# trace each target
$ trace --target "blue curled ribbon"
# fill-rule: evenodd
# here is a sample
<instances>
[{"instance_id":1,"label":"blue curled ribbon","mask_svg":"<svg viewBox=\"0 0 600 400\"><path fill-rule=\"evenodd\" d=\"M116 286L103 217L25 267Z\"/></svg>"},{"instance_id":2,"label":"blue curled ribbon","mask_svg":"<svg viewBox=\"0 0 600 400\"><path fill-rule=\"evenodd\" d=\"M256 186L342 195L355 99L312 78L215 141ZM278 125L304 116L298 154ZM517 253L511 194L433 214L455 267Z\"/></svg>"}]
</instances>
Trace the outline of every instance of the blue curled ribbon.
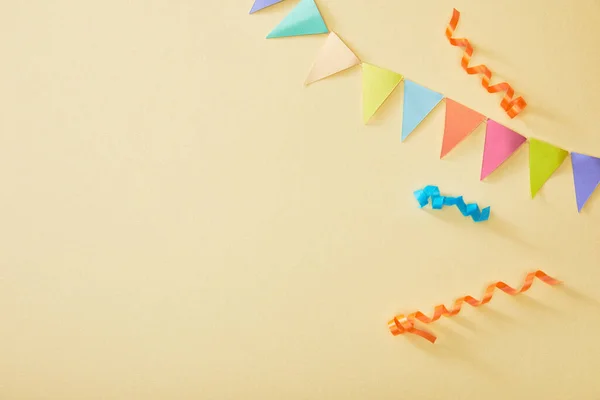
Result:
<instances>
[{"instance_id":1,"label":"blue curled ribbon","mask_svg":"<svg viewBox=\"0 0 600 400\"><path fill-rule=\"evenodd\" d=\"M441 209L445 206L455 206L459 209L463 216L472 218L474 222L479 222L488 221L490 214L490 208L489 206L480 211L478 204L466 204L464 201L462 196L456 197L450 197L442 196L437 186L429 185L422 189L415 191L414 195L418 202L421 208L427 205L431 198L432 209Z\"/></svg>"}]
</instances>

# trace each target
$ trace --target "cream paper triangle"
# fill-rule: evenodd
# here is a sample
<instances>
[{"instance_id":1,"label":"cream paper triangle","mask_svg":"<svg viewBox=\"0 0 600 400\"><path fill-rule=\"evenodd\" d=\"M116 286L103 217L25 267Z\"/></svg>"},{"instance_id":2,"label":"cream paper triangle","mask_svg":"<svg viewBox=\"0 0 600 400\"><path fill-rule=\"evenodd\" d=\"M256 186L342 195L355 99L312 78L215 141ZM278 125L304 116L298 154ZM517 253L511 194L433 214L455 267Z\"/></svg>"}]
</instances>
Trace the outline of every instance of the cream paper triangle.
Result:
<instances>
[{"instance_id":1,"label":"cream paper triangle","mask_svg":"<svg viewBox=\"0 0 600 400\"><path fill-rule=\"evenodd\" d=\"M360 60L352 51L339 37L336 33L330 32L325 43L320 50L306 80L305 84L307 85L335 74L360 64Z\"/></svg>"}]
</instances>

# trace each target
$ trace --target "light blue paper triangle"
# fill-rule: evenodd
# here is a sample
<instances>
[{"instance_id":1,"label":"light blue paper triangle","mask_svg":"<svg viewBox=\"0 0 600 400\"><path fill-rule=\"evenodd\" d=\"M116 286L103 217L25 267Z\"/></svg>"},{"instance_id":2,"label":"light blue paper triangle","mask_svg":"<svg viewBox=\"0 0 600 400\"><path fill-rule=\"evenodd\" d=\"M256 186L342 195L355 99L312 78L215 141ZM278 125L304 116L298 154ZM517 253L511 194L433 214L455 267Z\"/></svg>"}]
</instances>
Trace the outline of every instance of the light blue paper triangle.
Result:
<instances>
[{"instance_id":1,"label":"light blue paper triangle","mask_svg":"<svg viewBox=\"0 0 600 400\"><path fill-rule=\"evenodd\" d=\"M329 31L316 5L314 0L302 0L269 34L266 38L274 38L318 34L329 33Z\"/></svg>"},{"instance_id":2,"label":"light blue paper triangle","mask_svg":"<svg viewBox=\"0 0 600 400\"><path fill-rule=\"evenodd\" d=\"M412 133L413 131L443 98L443 95L424 87L409 80L405 80L404 87L404 99L403 110L402 131L401 140L404 141L408 135Z\"/></svg>"}]
</instances>

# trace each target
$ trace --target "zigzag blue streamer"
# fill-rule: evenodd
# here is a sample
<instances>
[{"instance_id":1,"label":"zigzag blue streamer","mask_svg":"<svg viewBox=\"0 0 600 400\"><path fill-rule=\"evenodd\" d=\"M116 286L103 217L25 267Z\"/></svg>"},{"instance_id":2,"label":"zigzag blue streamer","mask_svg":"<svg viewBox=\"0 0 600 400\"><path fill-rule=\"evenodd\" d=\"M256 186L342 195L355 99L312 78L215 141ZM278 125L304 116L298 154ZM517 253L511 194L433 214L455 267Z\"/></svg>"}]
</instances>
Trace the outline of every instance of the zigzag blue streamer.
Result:
<instances>
[{"instance_id":1,"label":"zigzag blue streamer","mask_svg":"<svg viewBox=\"0 0 600 400\"><path fill-rule=\"evenodd\" d=\"M488 221L490 214L490 208L489 206L480 211L478 204L466 204L464 201L462 196L456 197L451 197L441 196L438 186L429 185L422 189L415 191L414 194L421 208L427 205L431 198L432 209L441 209L445 206L455 206L459 209L463 216L472 218L474 222L479 222Z\"/></svg>"}]
</instances>

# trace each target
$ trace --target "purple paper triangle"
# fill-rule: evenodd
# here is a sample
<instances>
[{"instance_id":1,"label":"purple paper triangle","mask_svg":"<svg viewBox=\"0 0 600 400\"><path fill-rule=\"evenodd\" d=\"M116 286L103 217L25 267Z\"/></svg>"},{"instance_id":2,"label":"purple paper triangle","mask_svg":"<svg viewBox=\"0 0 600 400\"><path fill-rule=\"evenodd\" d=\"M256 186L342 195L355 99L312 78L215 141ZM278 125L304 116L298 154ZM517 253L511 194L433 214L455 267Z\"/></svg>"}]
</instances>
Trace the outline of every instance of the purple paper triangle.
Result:
<instances>
[{"instance_id":1,"label":"purple paper triangle","mask_svg":"<svg viewBox=\"0 0 600 400\"><path fill-rule=\"evenodd\" d=\"M597 187L600 182L600 158L585 155L573 152L571 155L575 187L575 191L578 210L580 212L587 201Z\"/></svg>"},{"instance_id":2,"label":"purple paper triangle","mask_svg":"<svg viewBox=\"0 0 600 400\"><path fill-rule=\"evenodd\" d=\"M277 3L278 3L284 0L255 0L255 1L249 13L251 14L258 11Z\"/></svg>"}]
</instances>

